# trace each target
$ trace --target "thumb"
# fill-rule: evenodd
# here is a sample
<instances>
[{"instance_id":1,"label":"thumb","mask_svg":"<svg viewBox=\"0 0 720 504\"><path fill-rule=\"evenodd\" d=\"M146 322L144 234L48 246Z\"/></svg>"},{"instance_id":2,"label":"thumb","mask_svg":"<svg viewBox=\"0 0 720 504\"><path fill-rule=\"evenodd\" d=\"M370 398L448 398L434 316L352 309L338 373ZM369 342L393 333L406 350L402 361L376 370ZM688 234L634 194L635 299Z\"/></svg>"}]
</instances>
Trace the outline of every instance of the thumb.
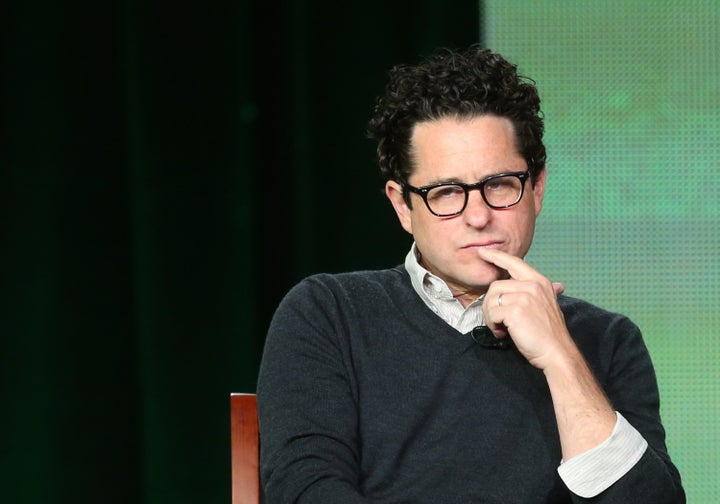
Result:
<instances>
[{"instance_id":1,"label":"thumb","mask_svg":"<svg viewBox=\"0 0 720 504\"><path fill-rule=\"evenodd\" d=\"M564 292L565 288L563 284L559 282L553 282L552 285L556 296L558 296Z\"/></svg>"}]
</instances>

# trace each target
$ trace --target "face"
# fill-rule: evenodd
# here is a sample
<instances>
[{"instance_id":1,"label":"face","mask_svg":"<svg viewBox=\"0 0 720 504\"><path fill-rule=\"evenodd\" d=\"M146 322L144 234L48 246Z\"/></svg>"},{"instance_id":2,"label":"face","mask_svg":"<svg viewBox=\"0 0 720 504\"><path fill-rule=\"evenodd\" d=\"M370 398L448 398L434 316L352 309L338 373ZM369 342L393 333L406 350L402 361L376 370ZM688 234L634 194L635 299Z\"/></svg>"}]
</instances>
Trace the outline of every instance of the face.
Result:
<instances>
[{"instance_id":1,"label":"face","mask_svg":"<svg viewBox=\"0 0 720 504\"><path fill-rule=\"evenodd\" d=\"M524 257L531 246L536 219L541 209L545 184L544 168L533 186L530 180L525 181L525 193L517 205L504 209L491 209L483 200L479 190L470 191L467 206L461 214L450 217L437 217L428 210L420 195L410 193L412 208L408 207L402 196L402 187L392 180L386 183L386 193L392 204L404 229L412 234L422 257L421 262L426 269L444 280L456 295L477 296L484 293L492 282L506 276L505 272L479 258L476 251L481 247L498 248L517 257ZM411 140L415 165L415 169L408 181L412 185L418 187L440 182L454 181L468 183L475 183L493 174L527 170L527 164L516 148L514 127L508 119L490 115L468 119L447 118L416 124Z\"/></svg>"}]
</instances>

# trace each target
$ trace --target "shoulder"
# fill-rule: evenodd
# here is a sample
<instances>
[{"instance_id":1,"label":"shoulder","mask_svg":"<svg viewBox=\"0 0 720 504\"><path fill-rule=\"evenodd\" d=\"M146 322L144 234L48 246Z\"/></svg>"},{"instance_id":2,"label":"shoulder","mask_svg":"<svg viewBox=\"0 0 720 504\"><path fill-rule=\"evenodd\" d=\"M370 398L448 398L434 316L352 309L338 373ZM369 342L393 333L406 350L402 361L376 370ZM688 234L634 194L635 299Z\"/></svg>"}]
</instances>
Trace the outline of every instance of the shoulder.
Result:
<instances>
[{"instance_id":1,"label":"shoulder","mask_svg":"<svg viewBox=\"0 0 720 504\"><path fill-rule=\"evenodd\" d=\"M563 312L568 327L581 327L587 330L597 330L603 332L607 332L637 330L637 326L626 315L608 310L584 300L568 296L562 295L557 299Z\"/></svg>"},{"instance_id":2,"label":"shoulder","mask_svg":"<svg viewBox=\"0 0 720 504\"><path fill-rule=\"evenodd\" d=\"M639 327L626 315L608 310L583 300L562 295L558 300L565 317L566 325L576 343L598 375L601 376L608 372L611 364L619 359L625 361L638 363L649 362L649 354Z\"/></svg>"},{"instance_id":3,"label":"shoulder","mask_svg":"<svg viewBox=\"0 0 720 504\"><path fill-rule=\"evenodd\" d=\"M337 273L317 273L302 279L287 292L274 312L269 329L268 339L289 339L296 343L300 339L321 339L329 344L336 339L347 340L350 332L358 331L369 320L390 320L407 308L414 292L407 273L403 267L399 266L391 269Z\"/></svg>"},{"instance_id":4,"label":"shoulder","mask_svg":"<svg viewBox=\"0 0 720 504\"><path fill-rule=\"evenodd\" d=\"M334 297L355 297L368 294L404 288L410 284L409 277L403 265L392 268L380 270L369 270L335 273L317 273L303 279L290 290L288 297L297 295L306 296L310 294L319 295L330 295Z\"/></svg>"},{"instance_id":5,"label":"shoulder","mask_svg":"<svg viewBox=\"0 0 720 504\"><path fill-rule=\"evenodd\" d=\"M408 274L403 266L397 266L393 268L378 270L370 270L335 273L317 273L304 278L290 288L283 298L278 308L281 311L288 310L297 311L320 309L324 312L333 311L335 306L339 311L343 307L370 307L375 304L390 301L397 302L405 297L409 297L412 287Z\"/></svg>"}]
</instances>

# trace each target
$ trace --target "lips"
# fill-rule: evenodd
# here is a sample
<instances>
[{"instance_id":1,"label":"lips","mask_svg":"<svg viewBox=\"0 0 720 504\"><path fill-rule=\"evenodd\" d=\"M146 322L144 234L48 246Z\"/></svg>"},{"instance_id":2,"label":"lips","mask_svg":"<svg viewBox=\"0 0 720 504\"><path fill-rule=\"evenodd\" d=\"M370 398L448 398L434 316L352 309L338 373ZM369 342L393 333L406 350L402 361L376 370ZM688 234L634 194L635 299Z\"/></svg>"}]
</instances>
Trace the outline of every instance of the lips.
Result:
<instances>
[{"instance_id":1,"label":"lips","mask_svg":"<svg viewBox=\"0 0 720 504\"><path fill-rule=\"evenodd\" d=\"M462 249L479 248L501 248L503 242L497 241L486 241L484 242L472 243L465 245L461 247Z\"/></svg>"}]
</instances>

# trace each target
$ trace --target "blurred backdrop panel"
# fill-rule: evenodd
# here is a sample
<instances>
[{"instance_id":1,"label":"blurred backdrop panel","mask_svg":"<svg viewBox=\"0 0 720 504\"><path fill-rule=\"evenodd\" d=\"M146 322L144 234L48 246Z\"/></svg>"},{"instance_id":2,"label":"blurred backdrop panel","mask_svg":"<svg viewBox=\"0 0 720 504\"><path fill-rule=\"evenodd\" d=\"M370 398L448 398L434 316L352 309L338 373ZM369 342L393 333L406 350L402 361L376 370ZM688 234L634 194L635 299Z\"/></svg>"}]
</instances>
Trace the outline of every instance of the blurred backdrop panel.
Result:
<instances>
[{"instance_id":1,"label":"blurred backdrop panel","mask_svg":"<svg viewBox=\"0 0 720 504\"><path fill-rule=\"evenodd\" d=\"M367 1L363 2L224 0L207 4L130 0L56 2L11 0L0 5L0 267L3 301L0 305L0 387L3 409L0 419L0 503L230 503L229 392L253 391L266 327L279 298L301 277L314 272L391 266L401 262L410 242L384 198L372 142L365 137L365 124L391 64L414 61L438 45L462 46L480 39L481 9L476 0Z\"/></svg>"},{"instance_id":2,"label":"blurred backdrop panel","mask_svg":"<svg viewBox=\"0 0 720 504\"><path fill-rule=\"evenodd\" d=\"M538 80L546 118L548 157L548 189L529 262L566 286L566 293L630 315L641 327L656 367L662 399L661 411L668 435L668 447L683 476L689 502L707 504L720 501L720 395L720 182L718 178L720 125L720 31L720 2L709 0L682 2L631 0L584 2L518 0L513 2L489 0L485 3L487 43L521 64L520 70Z\"/></svg>"}]
</instances>

